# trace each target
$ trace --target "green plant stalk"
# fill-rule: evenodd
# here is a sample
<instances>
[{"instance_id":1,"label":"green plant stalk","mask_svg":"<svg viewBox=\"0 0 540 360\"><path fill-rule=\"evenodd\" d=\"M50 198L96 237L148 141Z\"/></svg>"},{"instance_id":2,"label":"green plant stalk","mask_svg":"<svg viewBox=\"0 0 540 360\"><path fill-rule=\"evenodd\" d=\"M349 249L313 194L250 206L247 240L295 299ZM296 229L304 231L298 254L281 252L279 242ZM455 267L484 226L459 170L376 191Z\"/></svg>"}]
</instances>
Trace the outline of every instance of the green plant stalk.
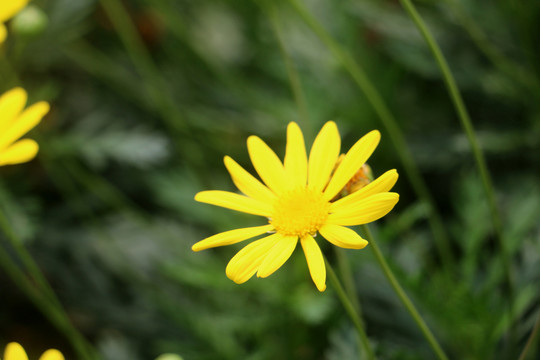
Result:
<instances>
[{"instance_id":1,"label":"green plant stalk","mask_svg":"<svg viewBox=\"0 0 540 360\"><path fill-rule=\"evenodd\" d=\"M486 195L491 214L493 226L501 253L508 289L509 306L508 309L512 320L512 305L514 294L513 276L511 267L509 250L504 239L501 218L497 207L494 189L484 156L479 144L471 121L465 105L448 64L440 48L418 12L410 0L399 0L421 33L429 47L440 69L449 94L470 144Z\"/></svg>"},{"instance_id":2,"label":"green plant stalk","mask_svg":"<svg viewBox=\"0 0 540 360\"><path fill-rule=\"evenodd\" d=\"M0 209L0 229L2 230L10 244L16 252L30 276L55 306L62 306L51 287L39 268L24 246L21 239L19 239L10 225L5 213Z\"/></svg>"},{"instance_id":3,"label":"green plant stalk","mask_svg":"<svg viewBox=\"0 0 540 360\"><path fill-rule=\"evenodd\" d=\"M495 47L490 42L486 35L481 28L476 23L465 11L460 3L455 0L445 0L452 8L458 20L476 45L493 64L502 72L513 78L532 91L538 92L540 87L538 81L534 75L527 72L522 67L511 60Z\"/></svg>"},{"instance_id":4,"label":"green plant stalk","mask_svg":"<svg viewBox=\"0 0 540 360\"><path fill-rule=\"evenodd\" d=\"M346 250L338 247L332 247L334 248L338 264L338 268L342 278L344 285L345 290L359 315L362 321L362 309L356 293L356 288L353 273L350 264L349 260L347 257Z\"/></svg>"},{"instance_id":5,"label":"green plant stalk","mask_svg":"<svg viewBox=\"0 0 540 360\"><path fill-rule=\"evenodd\" d=\"M122 66L112 60L109 56L87 42L83 40L78 40L62 51L68 58L85 71L106 84L112 88L119 94L130 101L139 105L143 105L152 112L155 106L149 98L143 92L139 92L134 83L129 83L123 80L134 76Z\"/></svg>"},{"instance_id":6,"label":"green plant stalk","mask_svg":"<svg viewBox=\"0 0 540 360\"><path fill-rule=\"evenodd\" d=\"M539 313L536 321L532 331L526 343L526 344L521 353L518 360L525 360L527 357L529 351L532 347L533 343L539 332L540 328L540 313Z\"/></svg>"},{"instance_id":7,"label":"green plant stalk","mask_svg":"<svg viewBox=\"0 0 540 360\"><path fill-rule=\"evenodd\" d=\"M0 246L0 264L15 284L21 289L43 314L69 341L80 359L87 360L93 360L98 359L97 354L87 342L73 326L62 308L55 303L51 301L50 296L44 296L16 265L2 246Z\"/></svg>"},{"instance_id":8,"label":"green plant stalk","mask_svg":"<svg viewBox=\"0 0 540 360\"><path fill-rule=\"evenodd\" d=\"M279 17L276 9L276 5L272 2L266 2L261 6L265 8L271 23L272 28L285 64L291 88L297 107L299 118L303 128L305 129L307 134L311 134L311 130L309 126L309 113L304 94L301 84L300 77L288 51L284 42Z\"/></svg>"},{"instance_id":9,"label":"green plant stalk","mask_svg":"<svg viewBox=\"0 0 540 360\"><path fill-rule=\"evenodd\" d=\"M352 303L340 282L331 265L325 257L326 268L329 276L329 279L332 283L335 290L345 309L353 323L356 329L367 355L368 359L372 360L376 359L363 325L363 322L359 314Z\"/></svg>"},{"instance_id":10,"label":"green plant stalk","mask_svg":"<svg viewBox=\"0 0 540 360\"><path fill-rule=\"evenodd\" d=\"M435 353L440 360L448 360L448 358L441 347L438 342L412 302L399 283L393 272L390 268L370 231L369 227L366 225L361 225L362 228L366 236L366 240L369 242L369 246L372 250L379 265L399 298L408 311Z\"/></svg>"},{"instance_id":11,"label":"green plant stalk","mask_svg":"<svg viewBox=\"0 0 540 360\"><path fill-rule=\"evenodd\" d=\"M429 209L428 218L429 224L434 236L438 254L447 272L448 272L454 262L453 254L451 250L449 241L444 226L433 199L416 165L411 152L399 127L396 120L379 93L362 68L328 33L298 0L288 0L304 21L314 32L340 62L361 90L375 111L389 135L412 186L421 201L427 205Z\"/></svg>"},{"instance_id":12,"label":"green plant stalk","mask_svg":"<svg viewBox=\"0 0 540 360\"><path fill-rule=\"evenodd\" d=\"M101 5L107 14L117 32L137 70L138 71L147 87L147 92L152 99L156 106L155 110L159 113L171 131L178 135L182 133L189 134L189 129L181 114L177 109L174 101L170 96L163 79L160 74L139 35L125 8L119 0L100 0Z\"/></svg>"}]
</instances>

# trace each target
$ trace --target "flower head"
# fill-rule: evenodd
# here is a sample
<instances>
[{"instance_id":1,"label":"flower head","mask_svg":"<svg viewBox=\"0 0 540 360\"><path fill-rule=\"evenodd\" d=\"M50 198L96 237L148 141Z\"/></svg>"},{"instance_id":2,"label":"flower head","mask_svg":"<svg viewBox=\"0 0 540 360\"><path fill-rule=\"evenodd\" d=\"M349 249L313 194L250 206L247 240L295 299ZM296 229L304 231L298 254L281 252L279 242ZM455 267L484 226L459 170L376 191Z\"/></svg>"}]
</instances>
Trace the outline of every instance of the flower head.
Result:
<instances>
[{"instance_id":1,"label":"flower head","mask_svg":"<svg viewBox=\"0 0 540 360\"><path fill-rule=\"evenodd\" d=\"M285 158L283 164L275 153L258 137L252 136L247 139L248 151L254 167L264 184L250 174L229 157L225 157L224 162L236 186L244 195L223 191L203 191L196 194L195 200L267 218L269 222L265 225L228 231L207 238L193 245L192 250L197 251L237 243L266 233L270 234L247 245L232 258L226 269L227 276L236 283L244 283L256 273L258 277L267 277L281 267L291 255L299 240L304 252L312 279L320 292L326 289L326 270L322 253L314 237L319 234L332 244L346 249L362 249L369 243L347 226L365 224L376 220L387 214L399 200L399 195L389 191L397 181L398 173L392 169L358 190L341 198L337 197L357 174L378 145L380 138L379 131L372 131L357 141L338 164L340 153L340 136L335 122L326 122L313 143L308 159L301 130L293 121L288 126Z\"/></svg>"},{"instance_id":2,"label":"flower head","mask_svg":"<svg viewBox=\"0 0 540 360\"><path fill-rule=\"evenodd\" d=\"M4 0L0 2L0 44L3 43L7 35L7 31L3 23L8 20L16 14L26 6L29 0Z\"/></svg>"},{"instance_id":3,"label":"flower head","mask_svg":"<svg viewBox=\"0 0 540 360\"><path fill-rule=\"evenodd\" d=\"M27 100L27 93L21 88L16 88L7 92L0 97L0 166L5 165L22 163L32 160L36 155L38 151L38 145L34 140L28 139L18 140L23 136L40 122L44 115L49 111L49 107L48 103L41 101L24 110Z\"/></svg>"},{"instance_id":4,"label":"flower head","mask_svg":"<svg viewBox=\"0 0 540 360\"><path fill-rule=\"evenodd\" d=\"M3 359L6 360L28 360L27 355L23 347L19 344L15 342L11 342L6 346ZM65 360L61 352L57 350L53 349L49 349L43 353L39 360Z\"/></svg>"}]
</instances>

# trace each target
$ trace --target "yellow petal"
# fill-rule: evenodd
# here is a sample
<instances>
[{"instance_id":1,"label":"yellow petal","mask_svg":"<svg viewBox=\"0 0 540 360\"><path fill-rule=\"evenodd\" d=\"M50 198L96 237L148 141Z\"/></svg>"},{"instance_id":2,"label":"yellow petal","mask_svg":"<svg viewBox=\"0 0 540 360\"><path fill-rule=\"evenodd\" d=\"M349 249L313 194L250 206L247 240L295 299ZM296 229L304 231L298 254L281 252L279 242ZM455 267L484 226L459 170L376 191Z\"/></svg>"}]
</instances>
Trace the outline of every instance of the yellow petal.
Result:
<instances>
[{"instance_id":1,"label":"yellow petal","mask_svg":"<svg viewBox=\"0 0 540 360\"><path fill-rule=\"evenodd\" d=\"M247 141L248 149L249 154L254 167L261 178L268 187L275 193L280 194L289 187L284 168L280 160L274 152L259 138L255 136L250 136Z\"/></svg>"},{"instance_id":2,"label":"yellow petal","mask_svg":"<svg viewBox=\"0 0 540 360\"><path fill-rule=\"evenodd\" d=\"M64 357L61 352L55 349L50 349L45 352L42 355L39 360L64 360Z\"/></svg>"},{"instance_id":3,"label":"yellow petal","mask_svg":"<svg viewBox=\"0 0 540 360\"><path fill-rule=\"evenodd\" d=\"M377 146L380 140L380 131L374 130L364 136L354 144L352 148L347 153L345 157L336 170L324 192L325 199L330 200L343 189L343 188L347 183L367 160L371 155Z\"/></svg>"},{"instance_id":4,"label":"yellow petal","mask_svg":"<svg viewBox=\"0 0 540 360\"><path fill-rule=\"evenodd\" d=\"M251 214L269 217L272 212L272 206L257 200L238 194L225 191L212 190L210 191L204 191L200 192L195 195L195 200L201 202L223 207L234 210Z\"/></svg>"},{"instance_id":5,"label":"yellow petal","mask_svg":"<svg viewBox=\"0 0 540 360\"><path fill-rule=\"evenodd\" d=\"M243 283L250 279L257 271L261 263L262 263L268 252L275 244L278 241L282 238L282 235L276 233L265 238L252 242L241 250L231 259L226 268L226 273L227 277L236 283L239 284Z\"/></svg>"},{"instance_id":6,"label":"yellow petal","mask_svg":"<svg viewBox=\"0 0 540 360\"><path fill-rule=\"evenodd\" d=\"M276 198L274 193L248 172L245 170L230 157L226 156L224 160L225 165L229 172L234 183L241 192L250 197L272 205Z\"/></svg>"},{"instance_id":7,"label":"yellow petal","mask_svg":"<svg viewBox=\"0 0 540 360\"><path fill-rule=\"evenodd\" d=\"M324 259L320 248L312 236L308 235L301 239L301 243L306 259L311 277L317 288L321 292L325 291L326 287L326 269Z\"/></svg>"},{"instance_id":8,"label":"yellow petal","mask_svg":"<svg viewBox=\"0 0 540 360\"><path fill-rule=\"evenodd\" d=\"M15 342L10 342L6 347L4 353L4 360L28 360L28 358L25 352L25 351L21 345Z\"/></svg>"},{"instance_id":9,"label":"yellow petal","mask_svg":"<svg viewBox=\"0 0 540 360\"><path fill-rule=\"evenodd\" d=\"M3 135L13 123L15 119L21 112L26 104L27 100L27 95L24 89L17 87L3 94L0 98L0 139ZM0 32L2 27L0 23Z\"/></svg>"},{"instance_id":10,"label":"yellow petal","mask_svg":"<svg viewBox=\"0 0 540 360\"><path fill-rule=\"evenodd\" d=\"M214 235L198 242L192 246L192 251L199 251L204 250L210 248L234 244L262 234L271 231L275 228L271 225L260 226L254 227L237 229L224 232Z\"/></svg>"},{"instance_id":11,"label":"yellow petal","mask_svg":"<svg viewBox=\"0 0 540 360\"><path fill-rule=\"evenodd\" d=\"M4 22L12 17L26 6L29 0L2 0L0 3L0 22Z\"/></svg>"},{"instance_id":12,"label":"yellow petal","mask_svg":"<svg viewBox=\"0 0 540 360\"><path fill-rule=\"evenodd\" d=\"M0 45L4 42L7 36L7 30L5 26L1 23L0 24Z\"/></svg>"},{"instance_id":13,"label":"yellow petal","mask_svg":"<svg viewBox=\"0 0 540 360\"><path fill-rule=\"evenodd\" d=\"M359 190L331 204L330 212L332 212L340 207L346 207L351 205L356 204L363 199L378 193L386 192L390 191L397 181L398 179L398 172L394 169L388 171L370 183Z\"/></svg>"},{"instance_id":14,"label":"yellow petal","mask_svg":"<svg viewBox=\"0 0 540 360\"><path fill-rule=\"evenodd\" d=\"M36 155L38 151L39 147L37 143L33 140L29 139L24 139L15 143L6 149L0 152L0 166L6 165L17 164L27 162L33 159Z\"/></svg>"},{"instance_id":15,"label":"yellow petal","mask_svg":"<svg viewBox=\"0 0 540 360\"><path fill-rule=\"evenodd\" d=\"M346 206L340 206L335 208L333 213L330 214L327 219L327 223L346 226L350 226L366 224L376 220L384 216L393 209L399 200L399 194L390 192L386 192L373 195L357 203Z\"/></svg>"},{"instance_id":16,"label":"yellow petal","mask_svg":"<svg viewBox=\"0 0 540 360\"><path fill-rule=\"evenodd\" d=\"M307 180L307 158L303 134L297 124L293 122L288 124L287 133L287 140L286 153L284 163L285 171L289 180L294 187L305 187Z\"/></svg>"},{"instance_id":17,"label":"yellow petal","mask_svg":"<svg viewBox=\"0 0 540 360\"><path fill-rule=\"evenodd\" d=\"M0 138L0 150L5 148L10 145L37 125L45 114L49 111L49 105L45 102L39 102L26 109L15 121Z\"/></svg>"},{"instance_id":18,"label":"yellow petal","mask_svg":"<svg viewBox=\"0 0 540 360\"><path fill-rule=\"evenodd\" d=\"M272 248L268 253L259 267L257 274L258 277L264 278L269 276L281 267L289 258L293 252L296 247L298 240L298 236L283 236Z\"/></svg>"},{"instance_id":19,"label":"yellow petal","mask_svg":"<svg viewBox=\"0 0 540 360\"><path fill-rule=\"evenodd\" d=\"M322 236L327 240L336 246L348 249L361 249L365 247L368 243L365 239L361 238L355 231L349 228L342 226L330 224L325 224L319 231Z\"/></svg>"},{"instance_id":20,"label":"yellow petal","mask_svg":"<svg viewBox=\"0 0 540 360\"><path fill-rule=\"evenodd\" d=\"M340 150L341 141L337 127L333 121L328 121L323 127L317 136L310 151L308 167L308 187L316 191L322 191L327 184L331 173L336 163Z\"/></svg>"}]
</instances>

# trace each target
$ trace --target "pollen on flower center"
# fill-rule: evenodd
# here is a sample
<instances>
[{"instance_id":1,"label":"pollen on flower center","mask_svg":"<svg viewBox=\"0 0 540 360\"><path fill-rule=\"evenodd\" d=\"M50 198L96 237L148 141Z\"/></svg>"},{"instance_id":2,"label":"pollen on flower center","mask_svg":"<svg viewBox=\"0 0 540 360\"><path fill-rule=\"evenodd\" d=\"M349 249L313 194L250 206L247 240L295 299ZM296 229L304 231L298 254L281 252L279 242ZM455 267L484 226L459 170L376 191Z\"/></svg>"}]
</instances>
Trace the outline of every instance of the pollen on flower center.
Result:
<instances>
[{"instance_id":1,"label":"pollen on flower center","mask_svg":"<svg viewBox=\"0 0 540 360\"><path fill-rule=\"evenodd\" d=\"M282 194L275 202L273 215L270 222L275 228L278 233L288 236L297 236L302 237L308 234L314 235L325 222L329 212L330 207L330 203L323 198L321 192L315 192L306 188L300 188Z\"/></svg>"}]
</instances>

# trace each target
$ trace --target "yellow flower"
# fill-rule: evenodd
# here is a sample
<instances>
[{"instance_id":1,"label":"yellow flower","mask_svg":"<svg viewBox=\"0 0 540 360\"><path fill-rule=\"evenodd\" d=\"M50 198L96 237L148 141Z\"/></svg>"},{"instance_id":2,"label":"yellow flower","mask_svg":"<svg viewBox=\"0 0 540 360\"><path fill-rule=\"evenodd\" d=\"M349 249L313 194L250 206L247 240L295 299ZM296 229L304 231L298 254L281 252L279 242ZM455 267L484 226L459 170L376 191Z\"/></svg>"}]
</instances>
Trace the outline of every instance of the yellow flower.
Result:
<instances>
[{"instance_id":1,"label":"yellow flower","mask_svg":"<svg viewBox=\"0 0 540 360\"><path fill-rule=\"evenodd\" d=\"M287 131L287 142L284 164L277 156L259 137L252 136L247 139L248 152L255 169L266 186L226 155L224 162L235 184L246 196L224 191L204 191L197 193L194 200L268 218L268 225L232 230L209 237L193 245L192 250L198 251L214 247L233 244L266 233L272 233L247 245L232 258L226 269L227 276L238 284L246 282L256 273L258 277L266 278L282 266L291 255L300 239L311 276L319 291L324 291L326 287L326 270L322 253L314 238L317 233L336 246L349 249L363 249L368 242L347 226L365 224L376 220L387 214L399 200L399 195L389 191L397 181L398 175L396 170L390 170L372 182L353 193L337 200L332 200L353 177L374 151L380 140L380 133L375 130L362 137L348 152L334 171L340 152L340 136L335 122L327 122L316 137L308 159L301 130L296 123L290 122Z\"/></svg>"},{"instance_id":2,"label":"yellow flower","mask_svg":"<svg viewBox=\"0 0 540 360\"><path fill-rule=\"evenodd\" d=\"M27 354L21 345L15 342L11 342L6 346L4 354L4 360L28 360ZM50 349L43 353L39 360L65 360L61 352L54 349Z\"/></svg>"},{"instance_id":3,"label":"yellow flower","mask_svg":"<svg viewBox=\"0 0 540 360\"><path fill-rule=\"evenodd\" d=\"M29 0L2 0L0 3L0 44L3 43L7 35L7 31L3 23L12 17L16 14L26 6Z\"/></svg>"},{"instance_id":4,"label":"yellow flower","mask_svg":"<svg viewBox=\"0 0 540 360\"><path fill-rule=\"evenodd\" d=\"M38 151L38 145L34 140L28 139L19 140L20 138L37 125L49 110L49 105L45 102L39 102L31 106L24 110L27 100L27 93L21 88L16 88L7 92L0 97L0 166L5 165L22 163L32 160L36 155Z\"/></svg>"}]
</instances>

